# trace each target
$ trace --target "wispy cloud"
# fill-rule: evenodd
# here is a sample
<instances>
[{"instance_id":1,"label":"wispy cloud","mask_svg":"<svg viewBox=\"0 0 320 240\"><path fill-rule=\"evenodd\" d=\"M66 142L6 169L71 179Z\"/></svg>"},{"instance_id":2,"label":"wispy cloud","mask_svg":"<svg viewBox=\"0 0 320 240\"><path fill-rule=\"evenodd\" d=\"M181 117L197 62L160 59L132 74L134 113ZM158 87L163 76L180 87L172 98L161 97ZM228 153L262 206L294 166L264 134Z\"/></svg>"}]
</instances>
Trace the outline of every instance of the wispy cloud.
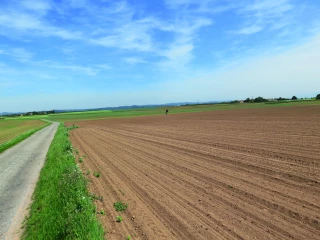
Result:
<instances>
[{"instance_id":1,"label":"wispy cloud","mask_svg":"<svg viewBox=\"0 0 320 240\"><path fill-rule=\"evenodd\" d=\"M240 29L231 31L232 33L241 34L253 34L265 30L278 30L284 28L289 25L293 23L292 20L293 20L292 16L288 13L294 10L294 5L290 3L292 0L262 0L260 1L256 1L253 3L245 4L241 7L238 8L237 12L243 19L243 25Z\"/></svg>"},{"instance_id":2,"label":"wispy cloud","mask_svg":"<svg viewBox=\"0 0 320 240\"><path fill-rule=\"evenodd\" d=\"M142 22L131 22L124 25L120 28L114 29L112 33L105 36L90 40L91 43L99 45L110 48L117 48L130 50L141 51L153 51L153 43L152 38L149 32L152 30L152 25Z\"/></svg>"},{"instance_id":3,"label":"wispy cloud","mask_svg":"<svg viewBox=\"0 0 320 240\"><path fill-rule=\"evenodd\" d=\"M2 50L0 48L0 55L5 55L20 62L27 62L31 60L33 55L34 54L22 48L14 48L10 49L6 48L8 49Z\"/></svg>"},{"instance_id":4,"label":"wispy cloud","mask_svg":"<svg viewBox=\"0 0 320 240\"><path fill-rule=\"evenodd\" d=\"M5 30L1 31L2 35L6 35L8 37L12 37L12 35L17 34L30 37L35 35L35 36L39 35L44 36L54 36L59 37L63 39L81 39L83 34L79 31L75 32L60 28L61 27L56 27L46 23L42 18L43 17L31 13L15 10L9 10L8 12L5 10L0 10L0 26Z\"/></svg>"},{"instance_id":5,"label":"wispy cloud","mask_svg":"<svg viewBox=\"0 0 320 240\"><path fill-rule=\"evenodd\" d=\"M87 66L72 64L62 64L55 62L50 61L46 61L41 63L39 63L43 66L45 65L50 68L57 69L66 70L74 72L81 74L85 74L91 76L95 76L100 70L101 69L106 69L105 66L99 65L101 66Z\"/></svg>"},{"instance_id":6,"label":"wispy cloud","mask_svg":"<svg viewBox=\"0 0 320 240\"><path fill-rule=\"evenodd\" d=\"M179 71L183 70L186 64L187 64L191 61L193 57L192 52L194 48L194 45L198 35L197 34L202 28L207 27L213 24L212 20L208 18L200 17L197 18L192 16L192 14L187 12L181 19L175 21L172 25L172 30L175 36L174 41L167 46L160 54L162 56L166 58L164 61L160 62L159 66L164 69L175 69Z\"/></svg>"},{"instance_id":7,"label":"wispy cloud","mask_svg":"<svg viewBox=\"0 0 320 240\"><path fill-rule=\"evenodd\" d=\"M129 57L125 58L122 60L128 64L133 65L137 64L146 63L146 61L139 57Z\"/></svg>"},{"instance_id":8,"label":"wispy cloud","mask_svg":"<svg viewBox=\"0 0 320 240\"><path fill-rule=\"evenodd\" d=\"M186 7L192 7L198 10L200 9L204 9L204 7L209 5L213 3L213 1L216 5L216 1L214 0L165 0L165 5L166 3L167 7L175 9L177 8Z\"/></svg>"},{"instance_id":9,"label":"wispy cloud","mask_svg":"<svg viewBox=\"0 0 320 240\"><path fill-rule=\"evenodd\" d=\"M67 1L71 7L76 8L83 8L87 6L88 5L88 1L86 0L69 0Z\"/></svg>"},{"instance_id":10,"label":"wispy cloud","mask_svg":"<svg viewBox=\"0 0 320 240\"><path fill-rule=\"evenodd\" d=\"M245 27L236 31L231 31L231 33L238 34L248 35L260 32L263 28L259 26L255 25L251 26Z\"/></svg>"},{"instance_id":11,"label":"wispy cloud","mask_svg":"<svg viewBox=\"0 0 320 240\"><path fill-rule=\"evenodd\" d=\"M221 13L234 9L238 8L241 3L239 5L239 1L228 1L208 0L165 0L165 2L166 6L170 9L180 10L181 8L190 12L199 14L200 13L204 13L217 14Z\"/></svg>"},{"instance_id":12,"label":"wispy cloud","mask_svg":"<svg viewBox=\"0 0 320 240\"><path fill-rule=\"evenodd\" d=\"M95 65L94 67L102 70L110 70L112 67L108 64L97 64L99 65Z\"/></svg>"},{"instance_id":13,"label":"wispy cloud","mask_svg":"<svg viewBox=\"0 0 320 240\"><path fill-rule=\"evenodd\" d=\"M173 44L173 45L162 53L166 60L160 63L159 66L163 69L173 69L177 71L180 71L184 69L185 65L189 63L191 60L193 56L192 55L193 45L191 44Z\"/></svg>"},{"instance_id":14,"label":"wispy cloud","mask_svg":"<svg viewBox=\"0 0 320 240\"><path fill-rule=\"evenodd\" d=\"M49 10L51 9L51 5L49 1L43 0L22 0L20 3L22 7L28 10L29 10L44 14Z\"/></svg>"}]
</instances>

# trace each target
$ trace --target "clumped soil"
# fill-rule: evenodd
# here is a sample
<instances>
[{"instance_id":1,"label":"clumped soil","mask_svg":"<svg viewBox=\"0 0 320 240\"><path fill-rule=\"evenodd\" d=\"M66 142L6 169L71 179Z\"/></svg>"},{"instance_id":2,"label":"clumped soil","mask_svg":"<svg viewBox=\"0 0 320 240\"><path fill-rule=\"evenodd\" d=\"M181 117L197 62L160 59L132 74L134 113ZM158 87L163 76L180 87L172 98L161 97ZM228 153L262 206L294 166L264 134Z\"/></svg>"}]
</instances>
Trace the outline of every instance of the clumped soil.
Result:
<instances>
[{"instance_id":1,"label":"clumped soil","mask_svg":"<svg viewBox=\"0 0 320 240\"><path fill-rule=\"evenodd\" d=\"M80 127L71 132L72 143L79 151L79 156L86 155L81 165L85 175L89 169L90 190L101 198L96 201L98 211L104 210L105 215L100 214L100 218L108 232L105 236L109 239L124 239L129 235L134 239L295 239L320 239L320 106L304 106L302 107L286 107L267 109L248 109L179 114L105 120L85 121L77 123ZM112 204L118 201L130 204L125 212L116 212ZM122 216L123 222L117 222L116 216ZM99 172L101 177L94 177L93 172Z\"/></svg>"}]
</instances>

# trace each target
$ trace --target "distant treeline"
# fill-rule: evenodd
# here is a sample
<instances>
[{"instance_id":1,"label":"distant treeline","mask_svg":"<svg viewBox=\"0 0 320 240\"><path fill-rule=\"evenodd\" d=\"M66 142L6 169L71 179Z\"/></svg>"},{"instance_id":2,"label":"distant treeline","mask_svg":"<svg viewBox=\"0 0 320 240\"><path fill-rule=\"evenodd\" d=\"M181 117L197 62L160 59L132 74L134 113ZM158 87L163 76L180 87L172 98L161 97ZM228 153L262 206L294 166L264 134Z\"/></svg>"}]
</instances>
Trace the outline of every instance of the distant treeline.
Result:
<instances>
[{"instance_id":1,"label":"distant treeline","mask_svg":"<svg viewBox=\"0 0 320 240\"><path fill-rule=\"evenodd\" d=\"M285 98L281 97L277 98L266 99L260 96L259 97L253 98L247 98L244 100L236 100L229 102L222 102L222 104L225 103L229 103L233 104L238 103L256 103L269 102L273 102L278 101L276 102L283 101L292 101L299 100L296 96L292 96L292 98ZM300 98L300 100L305 100L309 99L311 100L313 99L320 100L320 94L319 94L314 98Z\"/></svg>"},{"instance_id":2,"label":"distant treeline","mask_svg":"<svg viewBox=\"0 0 320 240\"><path fill-rule=\"evenodd\" d=\"M35 111L24 113L17 113L4 115L1 117L0 118L0 119L6 117L14 117L25 116L40 115L54 114L55 112L55 110L50 110L52 111Z\"/></svg>"}]
</instances>

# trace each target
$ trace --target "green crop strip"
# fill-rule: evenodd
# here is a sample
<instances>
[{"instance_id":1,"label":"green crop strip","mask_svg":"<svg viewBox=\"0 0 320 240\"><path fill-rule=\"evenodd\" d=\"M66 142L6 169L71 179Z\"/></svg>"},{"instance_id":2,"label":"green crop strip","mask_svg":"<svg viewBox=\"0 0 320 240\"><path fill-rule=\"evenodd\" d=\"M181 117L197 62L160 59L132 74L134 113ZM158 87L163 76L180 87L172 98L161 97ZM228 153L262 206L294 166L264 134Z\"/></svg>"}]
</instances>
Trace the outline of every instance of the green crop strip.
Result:
<instances>
[{"instance_id":1,"label":"green crop strip","mask_svg":"<svg viewBox=\"0 0 320 240\"><path fill-rule=\"evenodd\" d=\"M38 128L36 128L21 134L18 136L0 145L0 153L1 153L8 149L24 140L32 135L38 131L46 127L52 123L48 123Z\"/></svg>"},{"instance_id":2,"label":"green crop strip","mask_svg":"<svg viewBox=\"0 0 320 240\"><path fill-rule=\"evenodd\" d=\"M270 102L260 103L244 103L232 104L228 103L222 104L199 104L179 106L172 106L147 108L143 107L135 109L111 110L92 111L71 113L59 113L47 115L43 115L27 116L19 117L17 118L22 120L27 119L41 119L45 118L52 121L63 122L74 122L86 120L98 120L114 118L121 118L134 117L154 115L164 115L166 109L169 109L169 115L174 114L197 112L201 112L221 110L234 110L238 109L259 108L285 107L304 106L320 106L320 100L297 100L293 101ZM9 119L17 119L15 118L6 118Z\"/></svg>"},{"instance_id":3,"label":"green crop strip","mask_svg":"<svg viewBox=\"0 0 320 240\"><path fill-rule=\"evenodd\" d=\"M46 162L41 172L33 197L33 202L30 209L30 214L24 223L25 229L22 239L87 239L104 239L104 231L96 216L96 210L92 198L89 194L87 188L87 181L83 176L80 168L76 165L75 158L72 152L73 148L69 139L69 130L61 124L58 129L47 154Z\"/></svg>"}]
</instances>

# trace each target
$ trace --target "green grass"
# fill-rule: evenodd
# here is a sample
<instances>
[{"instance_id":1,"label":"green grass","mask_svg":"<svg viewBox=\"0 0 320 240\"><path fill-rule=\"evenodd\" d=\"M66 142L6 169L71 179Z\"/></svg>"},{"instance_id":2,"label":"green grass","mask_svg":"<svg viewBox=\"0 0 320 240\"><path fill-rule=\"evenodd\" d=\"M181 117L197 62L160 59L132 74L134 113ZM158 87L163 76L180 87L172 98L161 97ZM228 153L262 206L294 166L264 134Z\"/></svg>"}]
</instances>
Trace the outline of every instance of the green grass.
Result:
<instances>
[{"instance_id":1,"label":"green grass","mask_svg":"<svg viewBox=\"0 0 320 240\"><path fill-rule=\"evenodd\" d=\"M121 212L126 210L128 206L129 205L122 202L116 202L115 204L114 202L114 207L116 211L120 211Z\"/></svg>"},{"instance_id":2,"label":"green grass","mask_svg":"<svg viewBox=\"0 0 320 240\"><path fill-rule=\"evenodd\" d=\"M65 113L35 116L18 117L18 119L30 118L35 119L39 119L43 118L54 121L61 122L68 122L73 123L78 121L87 120L105 119L116 118L136 117L140 116L157 115L164 115L167 108L169 109L169 115L174 114L194 112L201 112L221 110L245 109L252 108L262 108L283 107L304 106L315 105L320 106L320 100L296 100L294 101L268 102L264 103L254 103L232 104L199 104L183 106L175 107L168 107L146 108L129 109L119 110L112 110L91 111L71 113Z\"/></svg>"},{"instance_id":3,"label":"green grass","mask_svg":"<svg viewBox=\"0 0 320 240\"><path fill-rule=\"evenodd\" d=\"M1 153L8 149L24 140L32 135L38 131L46 127L52 123L47 122L45 123L41 127L35 128L33 129L23 133L4 143L0 145L0 153Z\"/></svg>"},{"instance_id":4,"label":"green grass","mask_svg":"<svg viewBox=\"0 0 320 240\"><path fill-rule=\"evenodd\" d=\"M104 112L106 113L107 112L111 112L111 110L93 110L95 111L90 111L74 112L68 112L58 113L54 115L69 115L84 114L88 115L93 114Z\"/></svg>"},{"instance_id":5,"label":"green grass","mask_svg":"<svg viewBox=\"0 0 320 240\"><path fill-rule=\"evenodd\" d=\"M87 187L87 180L84 178L80 168L75 162L75 158L72 152L73 148L68 138L68 130L61 124L60 124L48 152L45 164L42 170L33 195L33 202L30 208L30 215L25 222L25 231L21 239L33 239L31 240L42 239L104 239L104 234L103 229L96 216L96 210L92 198L88 192Z\"/></svg>"},{"instance_id":6,"label":"green grass","mask_svg":"<svg viewBox=\"0 0 320 240\"><path fill-rule=\"evenodd\" d=\"M4 119L0 120L0 145L22 134L27 132L41 127L47 125L47 122L39 120L40 119L31 120L18 118L16 119Z\"/></svg>"},{"instance_id":7,"label":"green grass","mask_svg":"<svg viewBox=\"0 0 320 240\"><path fill-rule=\"evenodd\" d=\"M262 108L281 107L304 106L312 105L316 105L320 106L320 101L312 100L300 100L296 101L279 102L278 104L263 103L233 104L201 104L184 106L174 107L143 108L134 109L130 109L110 111L95 111L92 113L87 112L75 114L63 114L65 115L54 114L48 115L48 119L54 121L77 122L77 121L86 120L104 119L115 118L136 117L140 116L157 115L165 115L165 109L169 108L169 115L174 114L194 112L202 112L220 110L245 109L243 108Z\"/></svg>"}]
</instances>

